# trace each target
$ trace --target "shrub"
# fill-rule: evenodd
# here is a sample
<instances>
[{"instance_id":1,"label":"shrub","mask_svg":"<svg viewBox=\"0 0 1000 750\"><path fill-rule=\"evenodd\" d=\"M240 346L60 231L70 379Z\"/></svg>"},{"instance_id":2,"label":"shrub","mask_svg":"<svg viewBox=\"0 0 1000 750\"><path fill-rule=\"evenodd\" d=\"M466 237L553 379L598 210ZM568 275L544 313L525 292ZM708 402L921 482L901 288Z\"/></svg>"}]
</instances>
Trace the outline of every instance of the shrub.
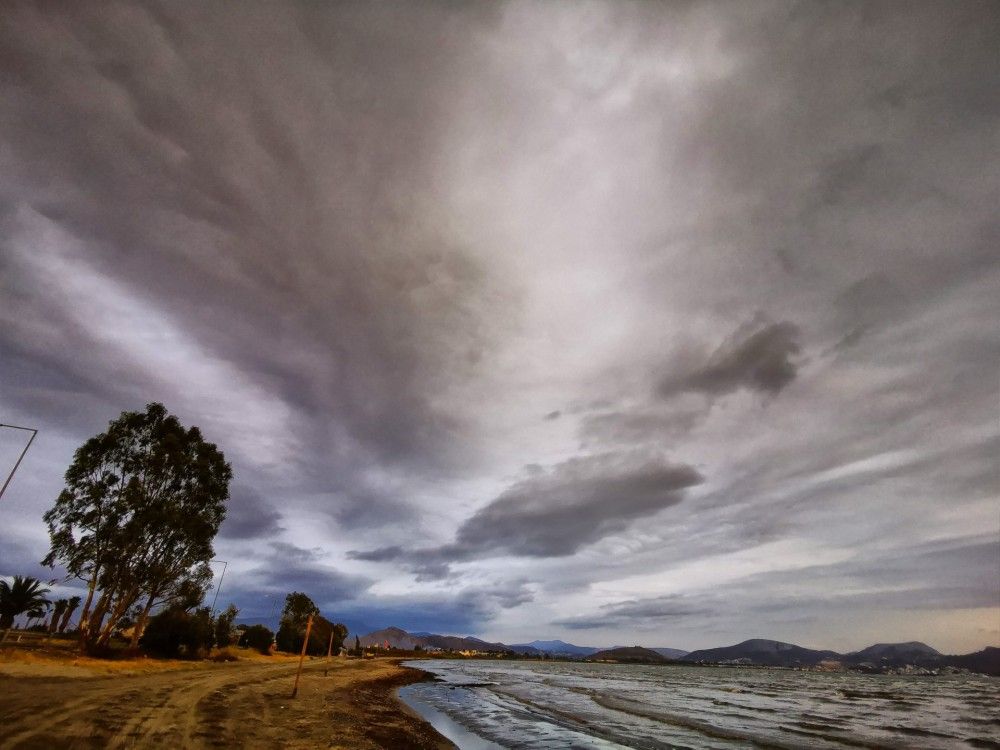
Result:
<instances>
[{"instance_id":1,"label":"shrub","mask_svg":"<svg viewBox=\"0 0 1000 750\"><path fill-rule=\"evenodd\" d=\"M241 642L248 647L257 649L261 653L266 655L270 654L270 649L274 638L274 634L270 629L263 625L258 624L246 627Z\"/></svg>"},{"instance_id":2,"label":"shrub","mask_svg":"<svg viewBox=\"0 0 1000 750\"><path fill-rule=\"evenodd\" d=\"M238 661L238 657L226 649L221 650L212 657L212 661L219 662L231 662Z\"/></svg>"},{"instance_id":3,"label":"shrub","mask_svg":"<svg viewBox=\"0 0 1000 750\"><path fill-rule=\"evenodd\" d=\"M208 650L211 646L213 634L212 622L208 608L202 608L191 613L179 608L168 608L151 619L140 641L143 648L152 653L166 657L176 657L182 655L188 658L195 658L203 651Z\"/></svg>"}]
</instances>

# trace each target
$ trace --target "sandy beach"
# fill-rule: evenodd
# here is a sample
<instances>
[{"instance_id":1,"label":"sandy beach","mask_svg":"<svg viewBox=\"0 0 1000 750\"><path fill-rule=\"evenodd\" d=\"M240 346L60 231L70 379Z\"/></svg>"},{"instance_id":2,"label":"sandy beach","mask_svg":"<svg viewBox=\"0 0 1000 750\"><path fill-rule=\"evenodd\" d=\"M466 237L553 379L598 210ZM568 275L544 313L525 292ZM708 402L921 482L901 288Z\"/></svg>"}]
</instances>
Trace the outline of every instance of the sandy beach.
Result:
<instances>
[{"instance_id":1,"label":"sandy beach","mask_svg":"<svg viewBox=\"0 0 1000 750\"><path fill-rule=\"evenodd\" d=\"M449 748L453 745L397 700L396 689L425 678L424 672L399 665L399 660L307 659L296 698L290 698L297 661L293 657L251 658L232 663L139 661L117 662L77 659L63 662L38 659L0 660L0 748L210 747L291 748Z\"/></svg>"}]
</instances>

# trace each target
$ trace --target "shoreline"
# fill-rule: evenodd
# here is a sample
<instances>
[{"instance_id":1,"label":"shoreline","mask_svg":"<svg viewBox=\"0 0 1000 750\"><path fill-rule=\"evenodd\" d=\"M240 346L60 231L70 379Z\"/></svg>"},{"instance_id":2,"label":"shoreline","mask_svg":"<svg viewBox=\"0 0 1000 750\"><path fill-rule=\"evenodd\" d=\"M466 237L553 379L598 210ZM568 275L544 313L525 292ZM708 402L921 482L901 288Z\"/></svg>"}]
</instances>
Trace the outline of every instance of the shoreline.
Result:
<instances>
[{"instance_id":1,"label":"shoreline","mask_svg":"<svg viewBox=\"0 0 1000 750\"><path fill-rule=\"evenodd\" d=\"M423 700L411 690L420 683L412 683L397 689L397 696L404 706L421 720L433 726L436 731L452 742L454 746L470 750L501 750L501 746L485 738L464 726L443 712Z\"/></svg>"}]
</instances>

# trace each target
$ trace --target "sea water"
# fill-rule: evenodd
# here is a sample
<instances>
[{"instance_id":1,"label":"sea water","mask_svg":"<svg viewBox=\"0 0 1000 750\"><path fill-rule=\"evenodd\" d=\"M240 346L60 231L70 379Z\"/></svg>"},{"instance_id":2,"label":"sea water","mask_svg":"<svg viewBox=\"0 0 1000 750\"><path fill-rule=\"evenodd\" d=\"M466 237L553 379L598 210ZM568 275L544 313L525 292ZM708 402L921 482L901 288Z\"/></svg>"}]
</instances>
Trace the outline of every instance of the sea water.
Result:
<instances>
[{"instance_id":1,"label":"sea water","mask_svg":"<svg viewBox=\"0 0 1000 750\"><path fill-rule=\"evenodd\" d=\"M717 668L669 665L646 666L587 663L467 660L420 660L408 664L433 674L437 679L401 688L400 697L464 750L483 748L759 748L1000 748L1000 678L967 674L926 677L728 667Z\"/></svg>"}]
</instances>

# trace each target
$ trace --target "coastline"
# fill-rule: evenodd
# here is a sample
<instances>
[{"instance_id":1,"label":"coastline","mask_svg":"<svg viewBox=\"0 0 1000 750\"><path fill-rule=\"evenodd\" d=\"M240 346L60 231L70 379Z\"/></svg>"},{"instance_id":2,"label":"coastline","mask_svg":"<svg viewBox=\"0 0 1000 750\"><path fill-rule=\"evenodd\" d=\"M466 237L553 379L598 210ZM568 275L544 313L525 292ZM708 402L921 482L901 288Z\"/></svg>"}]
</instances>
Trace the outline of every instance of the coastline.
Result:
<instances>
[{"instance_id":1,"label":"coastline","mask_svg":"<svg viewBox=\"0 0 1000 750\"><path fill-rule=\"evenodd\" d=\"M41 748L79 744L106 746L121 744L136 746L284 748L389 748L439 750L452 749L456 746L402 701L397 694L399 688L432 678L428 672L401 664L402 658L365 659L315 659L305 662L296 699L290 697L296 666L289 661L248 660L230 664L193 663L176 668L132 675L84 674L57 664L0 663L0 690L10 697L0 707L0 723L5 729L0 747Z\"/></svg>"}]
</instances>

